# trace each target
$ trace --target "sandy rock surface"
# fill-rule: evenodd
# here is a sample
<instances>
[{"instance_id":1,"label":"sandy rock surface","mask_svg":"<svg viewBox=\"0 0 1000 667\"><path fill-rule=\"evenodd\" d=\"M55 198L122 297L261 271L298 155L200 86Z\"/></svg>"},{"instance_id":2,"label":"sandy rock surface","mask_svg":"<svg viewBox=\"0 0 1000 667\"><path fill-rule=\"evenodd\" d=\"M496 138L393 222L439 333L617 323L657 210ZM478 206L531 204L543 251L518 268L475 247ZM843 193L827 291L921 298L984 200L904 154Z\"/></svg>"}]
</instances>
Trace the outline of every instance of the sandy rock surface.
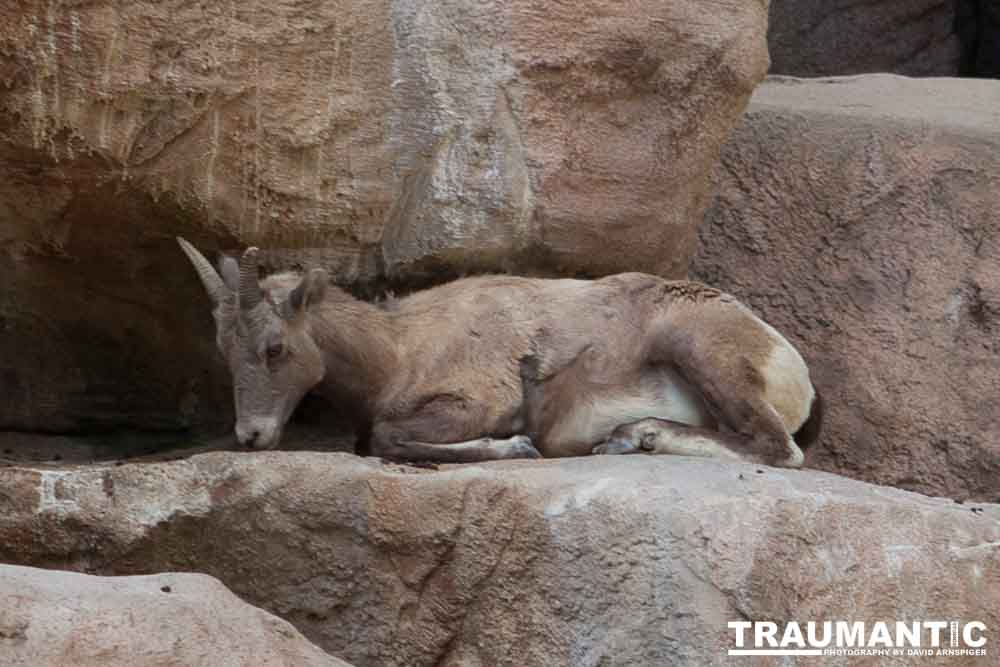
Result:
<instances>
[{"instance_id":1,"label":"sandy rock surface","mask_svg":"<svg viewBox=\"0 0 1000 667\"><path fill-rule=\"evenodd\" d=\"M241 601L214 578L198 574L173 573L128 577L104 577L0 564L0 662L6 667L241 667L260 664L276 667L350 667L314 646L288 623Z\"/></svg>"},{"instance_id":2,"label":"sandy rock surface","mask_svg":"<svg viewBox=\"0 0 1000 667\"><path fill-rule=\"evenodd\" d=\"M346 454L275 453L211 454L171 463L52 470L0 469L0 560L108 574L193 570L214 575L241 597L288 620L320 647L357 665L725 665L734 640L726 622L746 619L888 621L899 619L975 619L1000 628L1000 505L960 504L813 471L794 471L677 457L603 457L413 469ZM825 665L877 665L884 660L844 658ZM955 665L988 664L956 658Z\"/></svg>"}]
</instances>

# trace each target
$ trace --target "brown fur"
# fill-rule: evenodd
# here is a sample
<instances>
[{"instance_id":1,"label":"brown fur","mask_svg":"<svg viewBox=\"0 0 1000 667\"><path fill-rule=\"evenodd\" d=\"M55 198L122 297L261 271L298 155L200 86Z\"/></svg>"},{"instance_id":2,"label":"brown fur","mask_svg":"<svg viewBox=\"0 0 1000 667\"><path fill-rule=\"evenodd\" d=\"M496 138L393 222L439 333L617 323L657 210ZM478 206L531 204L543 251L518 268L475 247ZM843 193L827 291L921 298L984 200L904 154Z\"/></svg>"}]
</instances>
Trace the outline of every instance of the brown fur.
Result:
<instances>
[{"instance_id":1,"label":"brown fur","mask_svg":"<svg viewBox=\"0 0 1000 667\"><path fill-rule=\"evenodd\" d=\"M799 413L780 414L764 398L769 360L777 345L788 344L732 297L702 284L631 273L590 281L484 276L463 279L393 301L390 309L362 302L332 286L306 285L294 274L273 275L261 282L264 303L238 315L232 305L219 317L221 346L235 372L269 384L259 390L265 396L300 395L309 389L353 408L374 455L461 461L532 454L526 440L512 437L527 433L544 456L586 455L619 425L649 416L675 419L685 413L695 426L714 430L717 423L747 440L747 453L772 463L796 465L790 432L811 427ZM251 396L254 386L243 386L248 406L268 404ZM263 351L279 345L283 352L272 361L263 359ZM302 385L296 378L322 377L317 384ZM655 415L661 398L671 409ZM245 363L255 364L253 373L242 370ZM281 407L287 420L287 399Z\"/></svg>"},{"instance_id":2,"label":"brown fur","mask_svg":"<svg viewBox=\"0 0 1000 667\"><path fill-rule=\"evenodd\" d=\"M373 452L400 456L393 444L402 441L443 443L527 433L546 457L587 454L595 442L553 442L549 437L555 424L573 405L613 394L617 388L637 383L640 375L656 364L671 364L703 392L713 416L743 435L759 439L749 450L772 448L775 462L783 455L787 431L777 416L759 404L762 380L757 370L772 349L771 340L746 335L755 329L753 316L728 295L696 283L666 281L639 274L627 274L593 282L538 280L499 276L468 278L398 300L391 312L358 302L336 290L310 314L319 347L327 352L327 374L317 390L338 401L350 397L372 423ZM522 360L531 359L531 386L545 387L544 394L526 397Z\"/></svg>"}]
</instances>

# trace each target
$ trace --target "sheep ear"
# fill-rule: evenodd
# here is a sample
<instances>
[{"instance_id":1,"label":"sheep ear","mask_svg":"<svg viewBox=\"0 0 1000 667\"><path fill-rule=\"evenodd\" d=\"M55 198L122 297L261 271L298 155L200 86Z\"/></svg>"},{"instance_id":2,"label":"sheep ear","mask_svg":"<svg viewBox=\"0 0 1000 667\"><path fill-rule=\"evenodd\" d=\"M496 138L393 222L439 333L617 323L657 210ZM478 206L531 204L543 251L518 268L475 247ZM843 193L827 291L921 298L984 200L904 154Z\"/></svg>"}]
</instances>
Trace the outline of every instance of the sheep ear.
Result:
<instances>
[{"instance_id":1,"label":"sheep ear","mask_svg":"<svg viewBox=\"0 0 1000 667\"><path fill-rule=\"evenodd\" d=\"M239 288L239 268L236 259L230 256L223 256L219 263L219 272L223 281L230 290L235 293Z\"/></svg>"},{"instance_id":2,"label":"sheep ear","mask_svg":"<svg viewBox=\"0 0 1000 667\"><path fill-rule=\"evenodd\" d=\"M291 292L288 299L288 315L294 315L303 311L311 305L321 302L324 296L329 279L328 273L323 269L312 269Z\"/></svg>"}]
</instances>

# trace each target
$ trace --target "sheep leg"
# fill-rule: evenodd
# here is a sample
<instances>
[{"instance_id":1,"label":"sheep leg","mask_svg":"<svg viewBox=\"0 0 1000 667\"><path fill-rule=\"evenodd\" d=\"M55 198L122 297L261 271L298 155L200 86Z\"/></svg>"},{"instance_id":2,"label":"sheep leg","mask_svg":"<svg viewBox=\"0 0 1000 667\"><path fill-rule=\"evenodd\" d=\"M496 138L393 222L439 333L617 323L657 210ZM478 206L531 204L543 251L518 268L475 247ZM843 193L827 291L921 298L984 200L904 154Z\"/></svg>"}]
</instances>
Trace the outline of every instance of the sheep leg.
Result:
<instances>
[{"instance_id":1,"label":"sheep leg","mask_svg":"<svg viewBox=\"0 0 1000 667\"><path fill-rule=\"evenodd\" d=\"M761 398L753 396L739 396L732 392L709 395L707 403L711 412L716 414L719 422L726 425L736 433L733 442L740 442L750 459L769 465L796 468L801 467L804 460L804 454L787 430L781 417L773 407Z\"/></svg>"},{"instance_id":2,"label":"sheep leg","mask_svg":"<svg viewBox=\"0 0 1000 667\"><path fill-rule=\"evenodd\" d=\"M660 336L656 352L660 359L674 364L684 377L701 391L709 410L717 420L742 437L742 444L750 460L758 460L769 465L798 468L803 464L804 455L786 428L781 416L764 398L765 381L760 371L749 358L737 355L720 360L711 356L708 346L695 344L697 337L690 332L670 331Z\"/></svg>"},{"instance_id":3,"label":"sheep leg","mask_svg":"<svg viewBox=\"0 0 1000 667\"><path fill-rule=\"evenodd\" d=\"M716 458L724 460L754 462L760 462L761 458L750 453L752 447L744 437L656 418L648 418L617 427L605 442L593 449L594 454L616 455L637 453L678 455Z\"/></svg>"},{"instance_id":4,"label":"sheep leg","mask_svg":"<svg viewBox=\"0 0 1000 667\"><path fill-rule=\"evenodd\" d=\"M371 432L370 449L372 455L400 460L445 463L462 463L521 458L541 458L528 435L515 435L508 437L491 437L487 434L508 435L511 424L492 421L482 406L453 394L442 394L416 400L416 407L411 411L389 415L376 419Z\"/></svg>"},{"instance_id":5,"label":"sheep leg","mask_svg":"<svg viewBox=\"0 0 1000 667\"><path fill-rule=\"evenodd\" d=\"M520 458L541 458L540 454L534 447L529 437L521 435L500 439L488 437L482 437L448 443L430 443L431 436L448 430L445 425L430 419L428 414L421 414L409 419L393 422L384 422L374 425L371 436L371 454L381 457L409 461L422 461L444 463L461 463ZM459 432L456 424L454 432Z\"/></svg>"},{"instance_id":6,"label":"sheep leg","mask_svg":"<svg viewBox=\"0 0 1000 667\"><path fill-rule=\"evenodd\" d=\"M444 444L435 444L416 441L397 440L387 457L411 461L431 461L441 463L463 463L510 459L534 459L542 457L527 436L518 435L504 439L496 439L485 437L463 442Z\"/></svg>"}]
</instances>

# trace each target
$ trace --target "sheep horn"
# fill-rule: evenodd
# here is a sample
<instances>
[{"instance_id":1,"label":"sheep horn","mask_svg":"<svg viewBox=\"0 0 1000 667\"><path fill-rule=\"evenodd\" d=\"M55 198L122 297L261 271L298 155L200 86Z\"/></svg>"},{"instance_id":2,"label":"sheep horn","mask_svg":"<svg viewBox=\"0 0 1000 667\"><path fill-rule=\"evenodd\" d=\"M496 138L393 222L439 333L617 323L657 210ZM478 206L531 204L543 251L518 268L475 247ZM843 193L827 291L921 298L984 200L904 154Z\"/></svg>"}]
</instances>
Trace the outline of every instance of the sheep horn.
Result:
<instances>
[{"instance_id":1,"label":"sheep horn","mask_svg":"<svg viewBox=\"0 0 1000 667\"><path fill-rule=\"evenodd\" d=\"M258 248L250 247L244 253L239 262L239 302L241 311L250 311L261 302L263 297L258 280L258 265L257 260Z\"/></svg>"},{"instance_id":2,"label":"sheep horn","mask_svg":"<svg viewBox=\"0 0 1000 667\"><path fill-rule=\"evenodd\" d=\"M193 265L207 292L214 304L218 304L228 297L231 293L211 264L196 248L183 238L175 237L178 243Z\"/></svg>"}]
</instances>

